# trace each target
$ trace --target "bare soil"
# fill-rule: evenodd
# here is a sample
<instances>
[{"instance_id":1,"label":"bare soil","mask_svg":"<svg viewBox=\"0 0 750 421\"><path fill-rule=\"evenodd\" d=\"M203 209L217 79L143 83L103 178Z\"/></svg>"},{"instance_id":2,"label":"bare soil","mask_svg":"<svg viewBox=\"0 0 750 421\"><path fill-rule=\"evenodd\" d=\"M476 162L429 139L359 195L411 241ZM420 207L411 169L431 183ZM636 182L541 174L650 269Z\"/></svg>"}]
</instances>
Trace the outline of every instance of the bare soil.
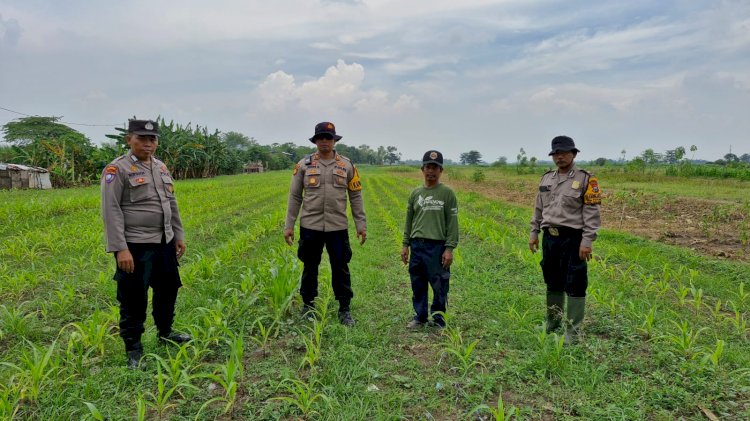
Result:
<instances>
[{"instance_id":1,"label":"bare soil","mask_svg":"<svg viewBox=\"0 0 750 421\"><path fill-rule=\"evenodd\" d=\"M637 192L609 190L605 190L601 208L602 220L602 228L621 231L667 244L689 248L701 254L720 259L750 261L750 245L747 238L750 222L748 210L737 203L733 202L684 197L664 197L653 194L645 194ZM537 185L533 180L517 180L507 183L491 180L479 182L455 180L445 177L445 182L457 189L475 192L489 198L529 207L530 211L536 197Z\"/></svg>"}]
</instances>

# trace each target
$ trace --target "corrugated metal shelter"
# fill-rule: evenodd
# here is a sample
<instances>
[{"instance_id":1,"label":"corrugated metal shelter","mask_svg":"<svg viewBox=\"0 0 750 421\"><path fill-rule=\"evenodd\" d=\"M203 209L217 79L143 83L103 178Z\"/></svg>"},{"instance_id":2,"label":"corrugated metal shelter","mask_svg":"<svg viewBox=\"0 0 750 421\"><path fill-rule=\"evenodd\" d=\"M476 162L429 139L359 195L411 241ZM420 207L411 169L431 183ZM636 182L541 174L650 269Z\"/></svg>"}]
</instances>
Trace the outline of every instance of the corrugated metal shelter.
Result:
<instances>
[{"instance_id":1,"label":"corrugated metal shelter","mask_svg":"<svg viewBox=\"0 0 750 421\"><path fill-rule=\"evenodd\" d=\"M0 163L0 189L52 189L49 171L43 168L27 166L18 164L10 164Z\"/></svg>"}]
</instances>

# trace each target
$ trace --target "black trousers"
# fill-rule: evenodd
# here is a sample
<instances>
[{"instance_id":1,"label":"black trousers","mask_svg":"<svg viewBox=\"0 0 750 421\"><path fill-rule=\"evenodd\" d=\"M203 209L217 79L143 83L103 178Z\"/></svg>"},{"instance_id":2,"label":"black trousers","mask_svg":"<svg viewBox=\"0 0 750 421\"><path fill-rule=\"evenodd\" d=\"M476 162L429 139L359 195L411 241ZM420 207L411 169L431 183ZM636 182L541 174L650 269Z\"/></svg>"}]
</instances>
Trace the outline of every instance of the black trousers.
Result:
<instances>
[{"instance_id":1,"label":"black trousers","mask_svg":"<svg viewBox=\"0 0 750 421\"><path fill-rule=\"evenodd\" d=\"M587 262L579 258L579 249L583 231L569 229L559 230L559 236L554 236L545 229L542 244L542 258L541 265L548 292L563 292L572 297L585 297L588 283L587 270Z\"/></svg>"},{"instance_id":2,"label":"black trousers","mask_svg":"<svg viewBox=\"0 0 750 421\"><path fill-rule=\"evenodd\" d=\"M349 241L348 230L333 231L329 232L318 231L300 227L300 236L297 256L304 264L301 280L300 293L305 304L312 304L318 293L318 272L324 245L329 256L332 273L332 286L335 297L339 304L339 311L348 311L353 294L351 286L351 278L348 264L353 256Z\"/></svg>"},{"instance_id":3,"label":"black trousers","mask_svg":"<svg viewBox=\"0 0 750 421\"><path fill-rule=\"evenodd\" d=\"M179 274L176 254L175 241L167 243L162 239L162 244L148 244L128 243L128 248L133 257L135 268L134 273L127 274L118 267L113 279L117 281L117 299L120 304L120 335L124 342L127 351L143 348L140 341L144 328L144 323L146 318L149 286L153 290L152 305L152 315L159 334L164 337L171 332L178 289L182 285Z\"/></svg>"},{"instance_id":4,"label":"black trousers","mask_svg":"<svg viewBox=\"0 0 750 421\"><path fill-rule=\"evenodd\" d=\"M430 309L431 313L440 312L445 313L447 305L447 298L449 290L450 270L444 268L441 262L442 255L445 250L445 241L419 239L410 239L410 250L409 271L413 295L412 300L415 313L415 318L424 323L428 320L428 284L433 288L433 300ZM433 315L434 320L439 323L444 321L440 315Z\"/></svg>"}]
</instances>

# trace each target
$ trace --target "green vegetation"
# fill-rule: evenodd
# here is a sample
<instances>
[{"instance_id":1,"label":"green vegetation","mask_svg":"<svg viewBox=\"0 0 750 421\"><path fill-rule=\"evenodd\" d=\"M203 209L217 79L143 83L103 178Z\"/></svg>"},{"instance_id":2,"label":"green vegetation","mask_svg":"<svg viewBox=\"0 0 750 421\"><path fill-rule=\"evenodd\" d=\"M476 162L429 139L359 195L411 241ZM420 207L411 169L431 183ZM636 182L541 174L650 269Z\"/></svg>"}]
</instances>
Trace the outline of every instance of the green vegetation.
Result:
<instances>
[{"instance_id":1,"label":"green vegetation","mask_svg":"<svg viewBox=\"0 0 750 421\"><path fill-rule=\"evenodd\" d=\"M675 419L703 419L709 413L721 419L750 418L750 264L715 260L681 249L610 230L601 232L590 268L590 287L584 341L579 345L564 347L558 335L535 331L544 315L544 289L537 256L527 248L528 207L512 205L458 189L462 240L455 257L446 329L405 330L412 312L408 273L398 262L404 206L409 191L419 183L417 168L361 168L368 219L368 243L353 246L354 328L347 329L336 323L329 272L323 267L317 318L303 321L295 289L301 268L293 249L285 245L282 235L289 171L182 181L176 186L189 247L181 268L184 285L178 301L176 328L189 332L196 340L179 347L158 345L151 319L146 322L146 371L132 372L125 368L123 347L116 333L118 315L111 255L105 255L97 186L51 191L0 191L0 320L0 419L478 419ZM484 169L484 182L534 183L539 177L515 175L515 168ZM475 168L448 169L471 183ZM713 189L732 189L730 180L714 182ZM689 190L693 184L682 183L669 189Z\"/></svg>"}]
</instances>

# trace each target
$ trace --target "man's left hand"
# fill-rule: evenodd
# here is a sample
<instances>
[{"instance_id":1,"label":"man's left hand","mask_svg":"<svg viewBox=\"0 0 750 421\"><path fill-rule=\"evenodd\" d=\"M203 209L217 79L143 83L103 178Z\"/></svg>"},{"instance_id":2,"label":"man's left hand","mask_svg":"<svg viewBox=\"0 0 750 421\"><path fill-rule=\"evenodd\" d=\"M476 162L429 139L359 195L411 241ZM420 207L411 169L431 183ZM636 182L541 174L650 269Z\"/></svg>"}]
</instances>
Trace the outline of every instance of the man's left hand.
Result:
<instances>
[{"instance_id":1,"label":"man's left hand","mask_svg":"<svg viewBox=\"0 0 750 421\"><path fill-rule=\"evenodd\" d=\"M441 259L441 263L444 268L447 269L450 267L453 261L453 251L449 249L446 249L443 253Z\"/></svg>"},{"instance_id":2,"label":"man's left hand","mask_svg":"<svg viewBox=\"0 0 750 421\"><path fill-rule=\"evenodd\" d=\"M579 249L579 258L586 261L591 260L592 256L592 247L580 246Z\"/></svg>"},{"instance_id":3,"label":"man's left hand","mask_svg":"<svg viewBox=\"0 0 750 421\"><path fill-rule=\"evenodd\" d=\"M360 241L360 245L362 245L365 243L367 235L366 232L366 230L362 229L364 230L358 230L357 233L357 237L358 237Z\"/></svg>"},{"instance_id":4,"label":"man's left hand","mask_svg":"<svg viewBox=\"0 0 750 421\"><path fill-rule=\"evenodd\" d=\"M175 242L176 252L177 258L180 259L184 254L186 250L186 246L184 241L182 240L178 240Z\"/></svg>"}]
</instances>

